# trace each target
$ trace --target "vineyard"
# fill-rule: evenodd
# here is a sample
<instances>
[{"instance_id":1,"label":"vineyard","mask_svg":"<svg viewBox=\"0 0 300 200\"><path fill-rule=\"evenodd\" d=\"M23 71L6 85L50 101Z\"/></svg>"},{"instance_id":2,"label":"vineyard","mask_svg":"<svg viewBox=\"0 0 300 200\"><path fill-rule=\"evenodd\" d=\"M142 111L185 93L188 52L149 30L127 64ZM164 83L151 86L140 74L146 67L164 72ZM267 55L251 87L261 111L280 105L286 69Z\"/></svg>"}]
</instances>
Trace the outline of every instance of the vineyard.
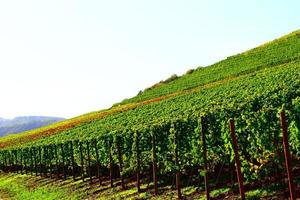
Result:
<instances>
[{"instance_id":1,"label":"vineyard","mask_svg":"<svg viewBox=\"0 0 300 200\"><path fill-rule=\"evenodd\" d=\"M122 104L137 102L159 97L163 95L170 94L179 91L185 90L210 83L229 78L238 76L242 74L246 74L251 72L285 63L291 62L293 60L298 60L300 56L299 48L300 42L299 38L300 32L296 30L295 32L276 40L240 54L229 57L226 59L210 66L204 68L200 67L192 71L189 70L185 75L178 78L178 79L166 84L157 84L158 87L154 87L147 89L142 93L132 98L123 101Z\"/></svg>"},{"instance_id":2,"label":"vineyard","mask_svg":"<svg viewBox=\"0 0 300 200\"><path fill-rule=\"evenodd\" d=\"M175 80L146 90L136 97L125 100L108 110L103 111L88 120L72 125L65 124L66 128L59 129L55 134L50 134L21 143L3 146L0 152L0 168L6 172L16 172L55 178L67 179L97 181L100 185L109 180L110 186L114 188L117 182L123 189L127 188L128 180L136 180L137 191L141 191L140 182L149 182L147 189L155 195L159 195L159 188L164 185L176 185L178 198L182 198L181 186L195 185L208 188L216 188L220 185L227 185L230 179L235 183L235 165L237 156L240 163L241 174L246 184L261 183L273 176L278 181L282 181L285 176L285 170L282 141L283 137L279 113L285 111L289 138L288 138L292 164L299 164L300 150L300 31L296 32L241 54L230 57L225 60L205 68L199 68L194 71ZM235 147L233 132L236 137L238 150Z\"/></svg>"},{"instance_id":3,"label":"vineyard","mask_svg":"<svg viewBox=\"0 0 300 200\"><path fill-rule=\"evenodd\" d=\"M55 124L54 125L16 135L0 138L0 148L4 148L29 142L60 133L64 131L69 130L75 127L80 126L98 119L104 118L109 115L113 115L131 110L144 105L163 100L182 94L191 92L196 89L205 89L216 84L221 84L248 74L272 67L275 67L281 64L299 60L300 55L299 51L300 41L299 37L300 33L299 30L292 33L248 51L228 58L213 65L203 68L203 67L196 69L177 79L168 83L158 84L158 86L151 88L134 97L117 104L112 108L96 112L89 113L78 117Z\"/></svg>"}]
</instances>

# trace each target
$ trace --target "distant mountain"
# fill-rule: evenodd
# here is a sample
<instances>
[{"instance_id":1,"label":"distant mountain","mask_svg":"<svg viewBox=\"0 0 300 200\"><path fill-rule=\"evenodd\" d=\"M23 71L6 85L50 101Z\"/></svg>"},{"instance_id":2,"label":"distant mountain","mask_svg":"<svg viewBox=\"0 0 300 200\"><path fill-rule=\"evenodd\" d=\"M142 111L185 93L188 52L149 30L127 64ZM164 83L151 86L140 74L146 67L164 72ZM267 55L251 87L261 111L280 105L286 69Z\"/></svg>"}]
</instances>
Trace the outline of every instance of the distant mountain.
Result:
<instances>
[{"instance_id":1,"label":"distant mountain","mask_svg":"<svg viewBox=\"0 0 300 200\"><path fill-rule=\"evenodd\" d=\"M16 117L13 119L8 119L0 118L0 137L8 134L12 134L19 133L25 131L30 130L44 126L63 120L65 119L63 118L54 117L36 116L22 116L20 117Z\"/></svg>"}]
</instances>

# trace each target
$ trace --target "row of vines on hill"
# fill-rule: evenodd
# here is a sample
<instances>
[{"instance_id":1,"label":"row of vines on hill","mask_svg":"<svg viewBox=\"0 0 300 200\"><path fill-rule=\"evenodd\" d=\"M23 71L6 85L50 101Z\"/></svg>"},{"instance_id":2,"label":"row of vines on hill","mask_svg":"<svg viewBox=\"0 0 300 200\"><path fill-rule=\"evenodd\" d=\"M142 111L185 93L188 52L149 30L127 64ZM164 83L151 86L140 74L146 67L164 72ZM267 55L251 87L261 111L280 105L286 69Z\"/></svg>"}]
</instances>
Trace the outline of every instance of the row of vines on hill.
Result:
<instances>
[{"instance_id":1,"label":"row of vines on hill","mask_svg":"<svg viewBox=\"0 0 300 200\"><path fill-rule=\"evenodd\" d=\"M240 104L247 103L253 99L256 101L257 96L269 96L276 99L274 94L280 94L278 91L285 93L287 89L292 91L297 85L293 83L299 80L299 62L300 30L267 44L238 55L232 56L225 60L206 68L201 68L194 71L194 72L162 86L146 92L132 99L128 99L122 103L149 100L150 104L146 106L140 106L137 110L134 104L128 104L123 107L117 107L95 114L85 115L74 119L74 124L70 123L72 120L62 124L62 126L31 132L31 134L21 134L22 136L6 137L0 141L0 148L5 148L22 144L39 139L37 143L43 141L47 143L46 139L40 138L60 133L54 140L64 140L76 137L88 137L85 133L94 134L101 134L116 128L120 124L121 129L131 127L141 123L148 125L156 120L160 121L165 118L169 119L172 114L177 115L191 115L203 110L210 110L221 106L225 108L233 102ZM268 98L269 102L256 102L262 105L270 103L272 99ZM78 126L78 122L87 122ZM165 98L172 93L172 98ZM286 101L279 96L280 101Z\"/></svg>"},{"instance_id":2,"label":"row of vines on hill","mask_svg":"<svg viewBox=\"0 0 300 200\"><path fill-rule=\"evenodd\" d=\"M202 125L200 121L189 118L180 118L161 124L156 124L147 128L136 130L125 130L121 132L114 131L100 137L87 140L72 140L61 143L27 147L0 151L0 166L3 171L16 171L53 177L54 174L65 179L69 176L73 176L74 180L79 177L82 179L89 178L91 182L95 176L101 184L103 178L110 177L112 187L115 178L120 178L122 187L125 188L125 180L137 175L138 183L142 174L149 180L158 176L161 184L167 177L179 172L187 178L194 174L199 178L203 171L203 158L201 133L201 127L206 127L206 141L209 169L212 174L217 174L219 165L232 166L234 155L227 120L236 115L241 117L235 117L236 129L240 151L240 156L242 163L242 171L247 180L256 180L267 176L273 173L274 166L278 166L278 151L281 152L280 137L280 128L277 109L262 112L245 114L245 112L239 111L212 113L206 113ZM300 98L296 98L292 103L286 105L291 134L290 141L293 155L298 156L300 145L299 141L300 113ZM158 173L152 175L151 171L154 163Z\"/></svg>"},{"instance_id":3,"label":"row of vines on hill","mask_svg":"<svg viewBox=\"0 0 300 200\"><path fill-rule=\"evenodd\" d=\"M76 179L79 177L83 179L97 177L100 182L110 176L111 186L116 178L120 179L124 188L127 180L135 176L148 180L158 178L160 184L168 184L172 183L174 175L180 173L185 184L198 184L194 177L199 177L199 171L202 176L204 163L202 148L200 116L205 116L206 137L208 170L215 179L222 166L233 166L234 151L233 152L228 121L231 117L235 119L236 131L239 147L242 170L244 177L249 181L261 179L281 171L281 159L280 152L282 152L280 126L278 116L278 111L284 104L287 111L291 150L294 158L298 159L300 155L300 66L297 61L286 64L245 76L241 79L229 81L222 84L190 93L184 94L159 102L152 103L141 107L105 117L63 132L59 134L13 148L4 149L0 151L0 164L2 169L6 171L18 171L65 177L72 176ZM151 169L154 164L157 169L157 174L152 174Z\"/></svg>"},{"instance_id":4,"label":"row of vines on hill","mask_svg":"<svg viewBox=\"0 0 300 200\"><path fill-rule=\"evenodd\" d=\"M154 124L162 124L169 123L173 119L179 118L197 121L201 112L206 113L214 113L218 122L223 123L226 116L236 117L240 117L246 122L240 125L240 129L245 129L246 132L253 131L253 134L259 134L263 127L269 124L264 122L251 127L247 127L249 123L255 123L255 119L259 116L269 111L277 111L284 103L291 104L296 98L300 96L300 67L299 63L290 63L243 77L243 78L225 82L220 84L185 94L179 95L163 101L155 102L142 106L127 111L106 116L105 118L94 120L88 123L63 131L59 134L37 140L17 146L18 147L45 145L70 140L79 139L77 140L91 139L114 131L120 133L127 134L131 134L132 130L142 130L146 129Z\"/></svg>"},{"instance_id":5,"label":"row of vines on hill","mask_svg":"<svg viewBox=\"0 0 300 200\"><path fill-rule=\"evenodd\" d=\"M221 86L197 93L182 95L164 102L160 102L127 112L107 117L101 120L97 120L54 136L18 147L1 150L1 152L18 151L17 155L22 154L27 162L34 149L40 146L41 158L45 157L48 151L54 151L55 147L49 146L56 145L59 160L62 161L61 141L73 141L75 165L81 166L79 149L83 148L83 157L88 153L85 141L90 141L90 148L95 139L99 148L99 160L104 168L109 165L108 146L110 140L112 151L112 164L118 163L119 156L117 149L122 151L122 173L126 175L134 172L136 134L138 133L141 163L141 170L145 169L150 167L152 151L151 138L154 133L157 138L157 163L160 173L169 174L179 167L175 166L173 161L174 135L177 134L180 167L187 173L194 170L196 166L200 166L204 163L201 154L201 143L199 139L199 115L206 115L208 131L207 138L209 167L212 171L224 162L228 165L233 161L233 154L228 126L228 118L236 118L237 135L240 145L242 166L245 177L250 181L269 174L270 164L278 161L274 152L278 152L282 148L278 144L280 133L277 111L284 103L289 111L291 146L294 155L299 157L300 151L299 131L300 113L300 72L298 63L292 63L278 68L266 71L233 83L228 83ZM68 142L63 142L64 156L70 156L70 148ZM91 158L91 165L95 167L96 157L93 148L90 152ZM70 159L65 159L66 166L70 166ZM118 149L116 145L117 140L120 144ZM78 146L81 141L82 147ZM48 154L54 156L53 152ZM157 120L152 119L157 116ZM4 158L2 153L2 162ZM202 109L203 113L199 114Z\"/></svg>"}]
</instances>

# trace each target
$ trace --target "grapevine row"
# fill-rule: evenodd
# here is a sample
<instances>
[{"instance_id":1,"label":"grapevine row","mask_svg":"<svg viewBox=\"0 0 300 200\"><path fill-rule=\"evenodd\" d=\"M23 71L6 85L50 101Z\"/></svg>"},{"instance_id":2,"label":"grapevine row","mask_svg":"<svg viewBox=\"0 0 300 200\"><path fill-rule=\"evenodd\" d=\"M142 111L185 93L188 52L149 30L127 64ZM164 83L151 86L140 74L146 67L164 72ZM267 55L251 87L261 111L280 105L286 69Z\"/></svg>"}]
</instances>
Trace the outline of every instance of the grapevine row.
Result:
<instances>
[{"instance_id":1,"label":"grapevine row","mask_svg":"<svg viewBox=\"0 0 300 200\"><path fill-rule=\"evenodd\" d=\"M126 189L125 179L135 175L137 183L137 190L140 192L141 173L146 174L152 169L152 178L154 185L154 194L158 195L158 181L157 177L159 171L162 178L168 171L163 171L164 168L169 169L171 173L175 173L178 197L181 198L181 176L192 167L185 164L191 158L189 147L196 145L197 152L193 152L204 162L195 162L193 167L197 169L202 169L205 173L205 185L207 189L206 197L209 197L208 170L207 161L211 164L216 162L210 159L207 160L207 147L213 149L212 144L205 143L210 140L211 135L209 132L209 121L215 119L212 113L211 115L202 116L200 122L179 119L175 120L170 123L163 126L153 126L145 132L134 130L129 137L117 133L104 135L101 137L83 141L73 140L62 143L28 147L0 151L0 166L2 171L16 172L34 175L39 175L52 178L55 176L64 179L68 176L72 176L75 182L79 177L83 182L87 177L92 183L95 176L101 186L105 177L109 177L111 187L114 187L114 179L119 178L121 182L122 189ZM161 166L163 158L157 157L166 154L165 158L174 163L170 166ZM233 121L230 120L231 135L233 133L235 137ZM237 148L233 148L233 153L227 156L238 156ZM240 163L237 167L239 182L241 177L240 168ZM238 143L233 138L233 147ZM192 128L197 128L197 136L196 133ZM194 138L194 140L187 140L186 137L190 139ZM215 145L221 145L218 141ZM160 137L165 134L166 137ZM188 144L182 144L183 141Z\"/></svg>"}]
</instances>

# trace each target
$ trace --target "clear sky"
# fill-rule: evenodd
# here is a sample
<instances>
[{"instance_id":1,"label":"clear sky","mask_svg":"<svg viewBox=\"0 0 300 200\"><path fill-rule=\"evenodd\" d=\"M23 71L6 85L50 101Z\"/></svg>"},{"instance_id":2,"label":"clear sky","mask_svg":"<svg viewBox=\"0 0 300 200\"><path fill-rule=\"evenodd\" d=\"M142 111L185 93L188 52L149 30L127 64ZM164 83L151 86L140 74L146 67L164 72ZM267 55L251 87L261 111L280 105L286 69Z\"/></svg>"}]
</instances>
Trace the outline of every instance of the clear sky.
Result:
<instances>
[{"instance_id":1,"label":"clear sky","mask_svg":"<svg viewBox=\"0 0 300 200\"><path fill-rule=\"evenodd\" d=\"M300 1L279 0L223 1L209 0L205 1L197 0L101 0L72 0L68 1L60 0L18 0L0 0L0 117L10 118L22 115L43 115L65 117L69 118L84 113L109 107L114 103L135 95L141 90L175 73L180 75L189 69L199 66L206 66L229 56L246 50L300 28Z\"/></svg>"}]
</instances>

